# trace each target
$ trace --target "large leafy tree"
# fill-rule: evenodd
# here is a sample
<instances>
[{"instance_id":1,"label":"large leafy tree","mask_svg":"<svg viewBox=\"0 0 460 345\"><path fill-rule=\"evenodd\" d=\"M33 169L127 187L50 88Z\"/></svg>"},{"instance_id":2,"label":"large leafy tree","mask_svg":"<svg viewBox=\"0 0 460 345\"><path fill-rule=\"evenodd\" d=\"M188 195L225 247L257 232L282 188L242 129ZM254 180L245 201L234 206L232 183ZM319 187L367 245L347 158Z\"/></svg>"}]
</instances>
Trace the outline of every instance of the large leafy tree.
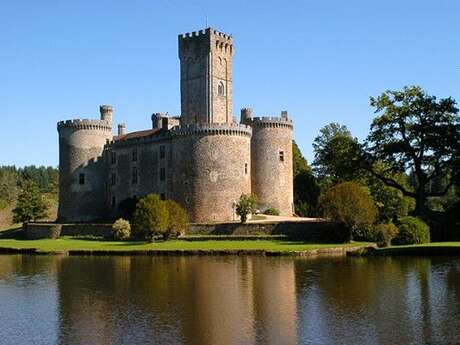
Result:
<instances>
[{"instance_id":1,"label":"large leafy tree","mask_svg":"<svg viewBox=\"0 0 460 345\"><path fill-rule=\"evenodd\" d=\"M332 185L340 182L349 181L355 179L359 173L359 167L360 147L357 139L353 137L351 133L346 126L341 125L337 123L330 123L322 128L319 135L315 139L313 145L315 155L315 159L313 165L315 172L324 185Z\"/></svg>"},{"instance_id":2,"label":"large leafy tree","mask_svg":"<svg viewBox=\"0 0 460 345\"><path fill-rule=\"evenodd\" d=\"M371 104L378 115L372 122L370 133L366 141L366 152L364 158L365 168L373 175L389 186L398 189L406 196L414 198L416 202L415 213L419 215L424 214L427 198L442 196L446 194L453 184L456 176L450 172L458 171L460 142L460 121L455 101L451 98L438 99L425 93L420 87L412 86L399 91L387 91L375 98L371 98ZM391 175L410 172L414 177L414 186L409 188ZM441 176L446 177L448 181L442 190L433 190L429 188L430 184ZM374 168L377 161L384 162L387 169L378 171Z\"/></svg>"}]
</instances>

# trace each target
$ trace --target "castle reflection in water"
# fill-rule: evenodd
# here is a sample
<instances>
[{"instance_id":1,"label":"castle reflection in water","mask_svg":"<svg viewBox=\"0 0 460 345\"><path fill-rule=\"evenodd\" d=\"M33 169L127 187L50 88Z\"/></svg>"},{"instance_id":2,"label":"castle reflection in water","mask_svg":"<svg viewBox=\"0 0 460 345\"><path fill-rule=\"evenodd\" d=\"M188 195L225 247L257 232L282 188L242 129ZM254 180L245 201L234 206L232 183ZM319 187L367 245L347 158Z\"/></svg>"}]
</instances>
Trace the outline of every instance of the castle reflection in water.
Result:
<instances>
[{"instance_id":1,"label":"castle reflection in water","mask_svg":"<svg viewBox=\"0 0 460 345\"><path fill-rule=\"evenodd\" d=\"M380 258L375 260L332 258L321 259L241 257L61 257L0 256L0 292L2 299L0 310L0 342L46 344L210 344L350 344L369 343L392 344L396 336L402 344L415 341L455 340L460 321L454 305L460 306L460 260L434 258L397 260L389 258Z\"/></svg>"}]
</instances>

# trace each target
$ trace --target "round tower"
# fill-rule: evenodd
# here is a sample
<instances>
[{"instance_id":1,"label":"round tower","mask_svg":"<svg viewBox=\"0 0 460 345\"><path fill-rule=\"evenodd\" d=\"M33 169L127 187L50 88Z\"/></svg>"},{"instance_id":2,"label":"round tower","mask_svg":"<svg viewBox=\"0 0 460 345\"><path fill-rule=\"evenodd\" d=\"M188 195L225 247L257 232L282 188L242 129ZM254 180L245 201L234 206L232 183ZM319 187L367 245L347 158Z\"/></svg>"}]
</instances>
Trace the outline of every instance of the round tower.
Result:
<instances>
[{"instance_id":1,"label":"round tower","mask_svg":"<svg viewBox=\"0 0 460 345\"><path fill-rule=\"evenodd\" d=\"M103 156L104 146L108 140L112 140L112 107L106 106L101 106L101 120L78 119L58 122L57 126L59 137L59 197L58 220L62 222L78 222L99 220L105 217L106 193L106 180L107 176Z\"/></svg>"},{"instance_id":2,"label":"round tower","mask_svg":"<svg viewBox=\"0 0 460 345\"><path fill-rule=\"evenodd\" d=\"M100 117L101 121L103 121L111 125L112 124L113 116L113 107L109 105L101 105L100 108Z\"/></svg>"},{"instance_id":3,"label":"round tower","mask_svg":"<svg viewBox=\"0 0 460 345\"><path fill-rule=\"evenodd\" d=\"M250 150L251 128L248 126L231 123L227 124L191 125L175 127L169 131L173 137L173 170L172 197L187 209L192 222L223 221L236 220L235 206L241 195L251 193L250 164Z\"/></svg>"},{"instance_id":4,"label":"round tower","mask_svg":"<svg viewBox=\"0 0 460 345\"><path fill-rule=\"evenodd\" d=\"M282 112L282 117L256 117L251 120L251 124L253 132L251 143L252 179L252 191L257 197L259 206L262 211L268 208L275 208L279 210L282 215L291 216L293 213L293 177L292 136L293 126L292 121L288 119L287 112Z\"/></svg>"}]
</instances>

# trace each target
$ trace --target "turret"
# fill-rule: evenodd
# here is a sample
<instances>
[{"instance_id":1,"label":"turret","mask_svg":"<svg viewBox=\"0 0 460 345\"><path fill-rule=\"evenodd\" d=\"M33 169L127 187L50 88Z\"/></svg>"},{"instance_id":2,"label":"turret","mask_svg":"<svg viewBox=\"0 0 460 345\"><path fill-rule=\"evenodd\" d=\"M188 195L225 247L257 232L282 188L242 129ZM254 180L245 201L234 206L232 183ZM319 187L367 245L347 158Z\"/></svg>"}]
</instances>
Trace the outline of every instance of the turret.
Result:
<instances>
[{"instance_id":1,"label":"turret","mask_svg":"<svg viewBox=\"0 0 460 345\"><path fill-rule=\"evenodd\" d=\"M126 134L126 125L125 123L121 123L119 124L118 125L118 136L122 136Z\"/></svg>"},{"instance_id":2,"label":"turret","mask_svg":"<svg viewBox=\"0 0 460 345\"><path fill-rule=\"evenodd\" d=\"M252 191L258 198L259 206L262 211L268 208L274 208L279 209L282 215L291 215L294 213L293 206L293 187L292 136L293 126L292 121L288 119L288 113L284 110L279 117L255 117L248 121L252 127L253 133L251 141L251 164L252 182L251 187Z\"/></svg>"},{"instance_id":3,"label":"turret","mask_svg":"<svg viewBox=\"0 0 460 345\"><path fill-rule=\"evenodd\" d=\"M113 107L109 105L101 105L100 108L100 117L101 121L104 121L108 123L112 124L113 114Z\"/></svg>"},{"instance_id":4,"label":"turret","mask_svg":"<svg viewBox=\"0 0 460 345\"><path fill-rule=\"evenodd\" d=\"M252 119L253 109L251 108L243 108L241 109L241 113L240 122L243 124L249 124Z\"/></svg>"},{"instance_id":5,"label":"turret","mask_svg":"<svg viewBox=\"0 0 460 345\"><path fill-rule=\"evenodd\" d=\"M59 137L59 202L58 219L63 222L84 221L92 221L101 219L105 217L106 191L106 174L103 153L106 142L112 140L112 106L101 106L101 120L83 119L78 119L59 122L57 126Z\"/></svg>"}]
</instances>

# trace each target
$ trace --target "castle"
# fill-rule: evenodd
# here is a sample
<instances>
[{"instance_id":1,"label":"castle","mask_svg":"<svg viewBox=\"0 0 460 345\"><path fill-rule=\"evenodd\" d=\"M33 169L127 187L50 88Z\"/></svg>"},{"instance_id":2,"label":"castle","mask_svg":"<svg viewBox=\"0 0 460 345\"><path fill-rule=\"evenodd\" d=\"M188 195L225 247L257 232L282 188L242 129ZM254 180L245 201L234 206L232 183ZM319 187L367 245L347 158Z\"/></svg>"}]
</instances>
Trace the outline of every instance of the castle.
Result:
<instances>
[{"instance_id":1,"label":"castle","mask_svg":"<svg viewBox=\"0 0 460 345\"><path fill-rule=\"evenodd\" d=\"M232 79L232 65L234 46L232 37L207 27L208 29L178 36L180 67L181 117L174 117L164 113L153 113L151 129L127 133L125 124L119 124L117 136L112 134L113 109L107 105L100 106L100 120L79 119L62 121L57 124L59 136L59 199L58 220L62 222L84 222L113 219L121 215L120 203L131 198L139 198L150 193L157 193L163 199L174 199L185 208L193 222L221 221L236 220L235 205L242 194L254 193L257 197L260 209L275 208L283 215L293 215L292 122L284 110L279 117L254 117L251 108L242 109L239 123L233 116L232 103L233 86Z\"/></svg>"}]
</instances>

